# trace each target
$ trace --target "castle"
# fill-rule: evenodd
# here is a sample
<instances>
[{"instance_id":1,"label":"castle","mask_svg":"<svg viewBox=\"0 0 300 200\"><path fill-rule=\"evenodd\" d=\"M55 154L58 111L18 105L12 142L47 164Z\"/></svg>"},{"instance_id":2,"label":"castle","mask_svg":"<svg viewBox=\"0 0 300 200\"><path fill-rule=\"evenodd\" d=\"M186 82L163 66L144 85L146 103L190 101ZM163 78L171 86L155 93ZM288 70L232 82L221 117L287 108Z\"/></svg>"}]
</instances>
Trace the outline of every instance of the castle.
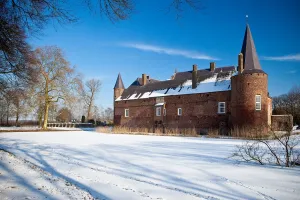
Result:
<instances>
[{"instance_id":1,"label":"castle","mask_svg":"<svg viewBox=\"0 0 300 200\"><path fill-rule=\"evenodd\" d=\"M174 128L178 129L195 128L198 132L212 128L217 128L222 131L235 126L241 127L245 126L256 127L260 126L265 127L266 132L272 121L272 100L269 95L268 90L268 76L262 69L256 51L249 25L247 24L241 51L238 57L238 67L232 66L216 67L215 63L211 62L208 69L198 69L197 65L193 65L191 71L180 72L176 72L172 75L170 80L161 81L150 78L147 74L142 74L142 78L137 78L129 87L125 89L120 73L118 76L114 89L114 123L115 125L153 129L154 132L156 128ZM274 117L275 123L282 120Z\"/></svg>"}]
</instances>

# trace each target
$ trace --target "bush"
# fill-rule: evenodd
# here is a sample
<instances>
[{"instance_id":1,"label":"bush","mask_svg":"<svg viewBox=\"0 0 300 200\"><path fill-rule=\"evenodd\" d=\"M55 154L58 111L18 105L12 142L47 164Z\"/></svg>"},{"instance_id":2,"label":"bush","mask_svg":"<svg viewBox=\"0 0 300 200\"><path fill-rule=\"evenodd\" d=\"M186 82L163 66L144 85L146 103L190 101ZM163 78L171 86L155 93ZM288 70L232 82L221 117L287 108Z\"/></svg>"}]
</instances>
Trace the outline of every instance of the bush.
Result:
<instances>
[{"instance_id":1,"label":"bush","mask_svg":"<svg viewBox=\"0 0 300 200\"><path fill-rule=\"evenodd\" d=\"M258 132L258 134L253 134L251 138L247 141L240 145L237 145L235 150L231 157L234 157L247 162L253 161L263 165L267 163L274 164L281 166L289 167L295 165L298 161L300 154L300 150L295 147L300 143L300 138L292 134L292 130L288 129L284 133L280 132L280 133L273 131L272 130L269 138L263 137L263 135Z\"/></svg>"}]
</instances>

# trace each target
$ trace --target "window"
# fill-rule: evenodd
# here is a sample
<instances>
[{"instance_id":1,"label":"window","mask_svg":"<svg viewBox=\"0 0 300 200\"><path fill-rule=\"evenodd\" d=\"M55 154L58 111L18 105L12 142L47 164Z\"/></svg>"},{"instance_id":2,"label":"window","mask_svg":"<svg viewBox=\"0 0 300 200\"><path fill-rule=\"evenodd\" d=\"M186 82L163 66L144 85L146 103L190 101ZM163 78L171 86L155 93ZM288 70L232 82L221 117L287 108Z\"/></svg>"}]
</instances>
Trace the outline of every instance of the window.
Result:
<instances>
[{"instance_id":1,"label":"window","mask_svg":"<svg viewBox=\"0 0 300 200\"><path fill-rule=\"evenodd\" d=\"M181 116L182 114L182 108L178 108L178 113L177 111L178 116Z\"/></svg>"},{"instance_id":2,"label":"window","mask_svg":"<svg viewBox=\"0 0 300 200\"><path fill-rule=\"evenodd\" d=\"M163 109L164 113L164 116L166 116L166 108Z\"/></svg>"},{"instance_id":3,"label":"window","mask_svg":"<svg viewBox=\"0 0 300 200\"><path fill-rule=\"evenodd\" d=\"M161 107L156 107L156 116L161 116Z\"/></svg>"},{"instance_id":4,"label":"window","mask_svg":"<svg viewBox=\"0 0 300 200\"><path fill-rule=\"evenodd\" d=\"M219 102L218 105L218 113L222 114L226 112L225 106L225 102Z\"/></svg>"},{"instance_id":5,"label":"window","mask_svg":"<svg viewBox=\"0 0 300 200\"><path fill-rule=\"evenodd\" d=\"M261 95L256 95L255 98L255 109L257 110L261 110Z\"/></svg>"},{"instance_id":6,"label":"window","mask_svg":"<svg viewBox=\"0 0 300 200\"><path fill-rule=\"evenodd\" d=\"M129 117L129 109L125 109L125 117Z\"/></svg>"}]
</instances>

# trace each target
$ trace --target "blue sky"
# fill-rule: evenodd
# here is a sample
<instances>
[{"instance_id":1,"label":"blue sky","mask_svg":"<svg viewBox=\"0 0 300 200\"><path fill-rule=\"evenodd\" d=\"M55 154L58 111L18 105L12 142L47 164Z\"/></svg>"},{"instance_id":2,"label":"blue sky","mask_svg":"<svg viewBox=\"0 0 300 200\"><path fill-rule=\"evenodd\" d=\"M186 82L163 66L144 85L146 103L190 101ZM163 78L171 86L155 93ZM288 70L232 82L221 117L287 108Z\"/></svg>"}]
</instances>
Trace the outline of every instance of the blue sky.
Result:
<instances>
[{"instance_id":1,"label":"blue sky","mask_svg":"<svg viewBox=\"0 0 300 200\"><path fill-rule=\"evenodd\" d=\"M106 107L113 105L113 86L120 71L125 87L129 86L135 79L145 73L156 79L165 80L171 77L176 67L180 71L192 70L192 64L197 64L200 69L209 67L209 62L214 61L218 67L233 65L237 66L237 56L241 49L246 22L245 15L249 16L248 20L263 70L269 74L269 91L272 97L285 93L295 84L300 84L300 13L300 1L294 0L238 0L202 0L203 9L197 12L189 8L185 8L181 19L176 21L176 14L172 11L167 13L167 8L171 0L136 1L136 10L129 20L116 23L112 23L107 19L96 14L92 14L81 4L73 3L69 8L79 19L78 23L61 26L49 24L39 38L31 38L30 42L33 47L48 45L56 45L64 51L67 58L86 79L97 78L101 80L103 85L96 101L97 104Z\"/></svg>"}]
</instances>

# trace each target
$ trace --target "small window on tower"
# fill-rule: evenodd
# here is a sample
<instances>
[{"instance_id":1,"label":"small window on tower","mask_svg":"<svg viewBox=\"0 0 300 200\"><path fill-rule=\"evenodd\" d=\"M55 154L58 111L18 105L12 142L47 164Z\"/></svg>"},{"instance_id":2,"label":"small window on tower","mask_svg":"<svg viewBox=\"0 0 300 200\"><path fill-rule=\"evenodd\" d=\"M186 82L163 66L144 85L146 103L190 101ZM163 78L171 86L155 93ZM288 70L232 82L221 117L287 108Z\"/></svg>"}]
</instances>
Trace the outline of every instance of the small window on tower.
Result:
<instances>
[{"instance_id":1,"label":"small window on tower","mask_svg":"<svg viewBox=\"0 0 300 200\"><path fill-rule=\"evenodd\" d=\"M166 116L166 108L163 109L164 116Z\"/></svg>"},{"instance_id":2,"label":"small window on tower","mask_svg":"<svg viewBox=\"0 0 300 200\"><path fill-rule=\"evenodd\" d=\"M256 95L255 98L255 109L257 110L261 110L261 95Z\"/></svg>"},{"instance_id":3,"label":"small window on tower","mask_svg":"<svg viewBox=\"0 0 300 200\"><path fill-rule=\"evenodd\" d=\"M218 105L218 113L223 114L226 112L225 106L225 102L219 102Z\"/></svg>"},{"instance_id":4,"label":"small window on tower","mask_svg":"<svg viewBox=\"0 0 300 200\"><path fill-rule=\"evenodd\" d=\"M125 117L129 117L129 109L125 109Z\"/></svg>"}]
</instances>

